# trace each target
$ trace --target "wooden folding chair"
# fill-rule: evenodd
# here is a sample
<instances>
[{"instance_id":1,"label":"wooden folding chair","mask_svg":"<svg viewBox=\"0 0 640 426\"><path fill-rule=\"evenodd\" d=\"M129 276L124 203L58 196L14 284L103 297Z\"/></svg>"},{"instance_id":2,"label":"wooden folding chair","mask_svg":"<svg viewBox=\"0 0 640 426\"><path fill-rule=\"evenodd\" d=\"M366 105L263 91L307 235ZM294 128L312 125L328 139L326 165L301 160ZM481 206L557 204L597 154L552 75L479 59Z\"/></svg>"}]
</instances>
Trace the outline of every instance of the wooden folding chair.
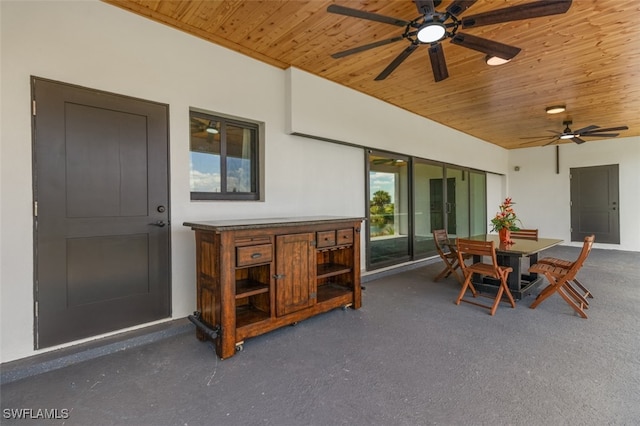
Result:
<instances>
[{"instance_id":1,"label":"wooden folding chair","mask_svg":"<svg viewBox=\"0 0 640 426\"><path fill-rule=\"evenodd\" d=\"M463 286L456 301L457 306L463 302L486 308L490 310L490 315L494 315L497 308L502 299L503 294L506 296L512 308L515 308L515 302L507 285L507 278L509 274L513 269L510 267L498 265L497 258L493 241L481 241L457 238L456 241L456 248L458 257L465 279ZM474 298L479 295L491 298L490 296L481 295L473 286L472 279L474 274L479 274L483 276L488 276L496 279L500 281L497 293L491 306L486 305L464 298L466 290L470 289ZM474 259L480 259L469 265L465 264L463 259L465 255L474 256ZM482 261L488 257L491 259L491 264Z\"/></svg>"},{"instance_id":2,"label":"wooden folding chair","mask_svg":"<svg viewBox=\"0 0 640 426\"><path fill-rule=\"evenodd\" d=\"M588 307L586 296L575 289L572 284L575 280L576 275L583 265L591 250L595 237L596 236L592 235L585 238L582 250L577 260L571 264L569 268L565 268L548 263L543 263L539 262L529 268L529 272L544 274L550 284L543 289L531 305L530 308L535 309L542 302L556 292L583 318L587 318L585 311Z\"/></svg>"},{"instance_id":3,"label":"wooden folding chair","mask_svg":"<svg viewBox=\"0 0 640 426\"><path fill-rule=\"evenodd\" d=\"M567 260L553 257L546 257L541 259L536 262L542 264L547 264L565 269L570 269L576 261ZM583 298L592 298L594 297L590 290L585 287L576 277L571 282L573 289L581 294ZM592 244L595 240L593 235L584 238L586 243L588 238L593 238ZM589 246L589 252L586 254L588 255L591 249L591 246ZM576 288L580 289L580 293Z\"/></svg>"},{"instance_id":4,"label":"wooden folding chair","mask_svg":"<svg viewBox=\"0 0 640 426\"><path fill-rule=\"evenodd\" d=\"M458 281L463 285L463 280L456 271L460 266L457 254L455 248L450 243L446 229L433 230L434 243L438 253L445 265L445 267L434 279L436 282L441 279L446 278L452 274L453 274ZM463 258L468 260L472 256L467 256Z\"/></svg>"},{"instance_id":5,"label":"wooden folding chair","mask_svg":"<svg viewBox=\"0 0 640 426\"><path fill-rule=\"evenodd\" d=\"M522 239L534 240L538 240L538 229L520 229L517 231L510 231L510 234L511 238Z\"/></svg>"}]
</instances>

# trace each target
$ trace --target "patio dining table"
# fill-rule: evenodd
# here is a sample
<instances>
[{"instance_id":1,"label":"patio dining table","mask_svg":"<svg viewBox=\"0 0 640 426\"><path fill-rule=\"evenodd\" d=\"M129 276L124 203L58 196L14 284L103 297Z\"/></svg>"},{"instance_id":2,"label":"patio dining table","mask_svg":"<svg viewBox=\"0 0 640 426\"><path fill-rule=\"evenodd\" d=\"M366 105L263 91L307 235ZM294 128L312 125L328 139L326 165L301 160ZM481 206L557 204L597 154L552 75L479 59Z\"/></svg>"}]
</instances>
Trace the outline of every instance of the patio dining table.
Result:
<instances>
[{"instance_id":1,"label":"patio dining table","mask_svg":"<svg viewBox=\"0 0 640 426\"><path fill-rule=\"evenodd\" d=\"M537 274L528 272L528 270L522 270L522 262L523 258L528 258L530 266L537 263L538 253L544 250L563 243L563 239L539 238L535 240L512 238L513 244L501 244L497 234L485 234L468 237L470 239L482 241L494 241L496 249L497 261L502 266L510 266L513 270L508 277L507 284L514 298L518 300L529 294L543 283L543 278ZM472 283L478 290L495 293L498 289L499 282L491 278L474 275ZM474 257L474 262L479 260Z\"/></svg>"}]
</instances>

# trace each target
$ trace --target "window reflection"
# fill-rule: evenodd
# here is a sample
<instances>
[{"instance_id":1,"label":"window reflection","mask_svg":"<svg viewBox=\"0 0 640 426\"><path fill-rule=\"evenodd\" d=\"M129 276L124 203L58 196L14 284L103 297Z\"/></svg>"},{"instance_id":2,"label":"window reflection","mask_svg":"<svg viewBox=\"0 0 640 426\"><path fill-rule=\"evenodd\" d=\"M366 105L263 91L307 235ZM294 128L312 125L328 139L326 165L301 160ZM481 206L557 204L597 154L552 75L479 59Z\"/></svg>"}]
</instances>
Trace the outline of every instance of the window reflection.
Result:
<instances>
[{"instance_id":1,"label":"window reflection","mask_svg":"<svg viewBox=\"0 0 640 426\"><path fill-rule=\"evenodd\" d=\"M216 199L230 199L255 200L259 199L258 189L259 185L258 178L258 138L259 125L234 119L218 117L200 112L190 111L190 181L191 199L197 200Z\"/></svg>"},{"instance_id":2,"label":"window reflection","mask_svg":"<svg viewBox=\"0 0 640 426\"><path fill-rule=\"evenodd\" d=\"M410 252L408 206L409 208L408 172L409 164L407 158L382 155L371 153L369 159L369 263L381 265L396 263L400 260L408 258Z\"/></svg>"},{"instance_id":3,"label":"window reflection","mask_svg":"<svg viewBox=\"0 0 640 426\"><path fill-rule=\"evenodd\" d=\"M221 176L220 172L221 162L221 136L219 131L220 127L220 121L209 120L199 117L191 116L190 121L191 134L190 141L190 161L191 165L190 182L190 188L191 192L221 192ZM212 132L211 129L216 129L218 132Z\"/></svg>"}]
</instances>

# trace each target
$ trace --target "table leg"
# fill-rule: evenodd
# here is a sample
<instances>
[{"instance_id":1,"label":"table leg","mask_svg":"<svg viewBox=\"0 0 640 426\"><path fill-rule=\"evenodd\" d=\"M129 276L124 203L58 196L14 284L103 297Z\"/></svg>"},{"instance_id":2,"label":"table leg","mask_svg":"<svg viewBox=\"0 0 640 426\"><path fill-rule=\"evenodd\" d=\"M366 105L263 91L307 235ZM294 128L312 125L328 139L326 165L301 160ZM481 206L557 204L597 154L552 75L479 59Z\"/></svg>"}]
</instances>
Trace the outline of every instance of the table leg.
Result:
<instances>
[{"instance_id":1,"label":"table leg","mask_svg":"<svg viewBox=\"0 0 640 426\"><path fill-rule=\"evenodd\" d=\"M521 287L521 267L520 256L504 256L503 254L502 259L503 263L502 266L510 266L513 270L509 275L507 279L507 284L509 288L512 293L520 293Z\"/></svg>"},{"instance_id":2,"label":"table leg","mask_svg":"<svg viewBox=\"0 0 640 426\"><path fill-rule=\"evenodd\" d=\"M538 262L538 253L535 253L529 256L529 263L530 267ZM538 278L538 274L536 273L529 273L529 279L530 281L534 281Z\"/></svg>"}]
</instances>

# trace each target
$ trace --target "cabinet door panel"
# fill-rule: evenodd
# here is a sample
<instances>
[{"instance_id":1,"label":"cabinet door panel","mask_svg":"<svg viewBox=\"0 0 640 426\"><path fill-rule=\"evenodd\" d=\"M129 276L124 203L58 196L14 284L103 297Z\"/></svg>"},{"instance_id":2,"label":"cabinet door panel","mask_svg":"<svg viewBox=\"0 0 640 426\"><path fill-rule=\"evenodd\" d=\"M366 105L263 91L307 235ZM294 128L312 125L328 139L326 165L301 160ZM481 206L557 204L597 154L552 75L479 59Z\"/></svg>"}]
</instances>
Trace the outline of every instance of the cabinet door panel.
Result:
<instances>
[{"instance_id":1,"label":"cabinet door panel","mask_svg":"<svg viewBox=\"0 0 640 426\"><path fill-rule=\"evenodd\" d=\"M276 237L276 285L277 303L276 312L279 317L312 306L315 302L315 261L314 257L315 251L312 245L314 233L303 233L301 234L282 235Z\"/></svg>"}]
</instances>

